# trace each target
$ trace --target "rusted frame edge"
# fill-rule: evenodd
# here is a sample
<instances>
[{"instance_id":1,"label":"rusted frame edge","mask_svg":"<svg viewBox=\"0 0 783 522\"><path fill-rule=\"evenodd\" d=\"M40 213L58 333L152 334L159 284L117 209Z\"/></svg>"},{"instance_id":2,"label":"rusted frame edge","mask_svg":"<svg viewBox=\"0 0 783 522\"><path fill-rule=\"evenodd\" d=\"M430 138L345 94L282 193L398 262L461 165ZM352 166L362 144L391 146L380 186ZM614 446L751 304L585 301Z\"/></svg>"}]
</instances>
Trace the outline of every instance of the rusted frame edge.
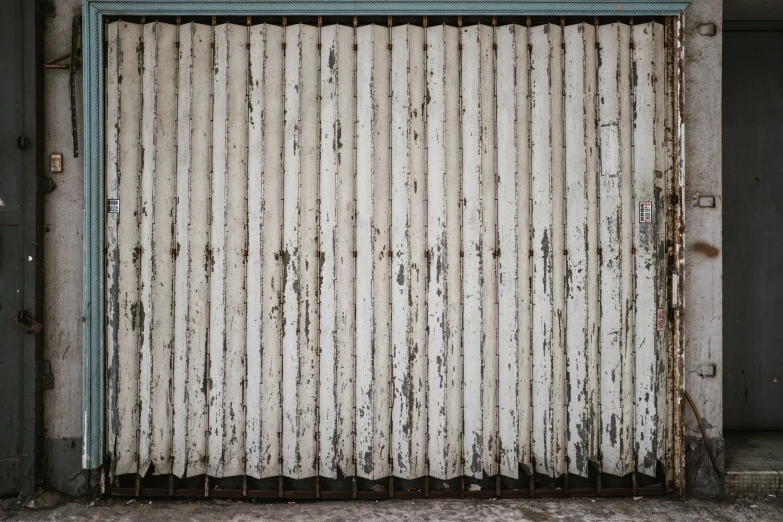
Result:
<instances>
[{"instance_id":1,"label":"rusted frame edge","mask_svg":"<svg viewBox=\"0 0 783 522\"><path fill-rule=\"evenodd\" d=\"M669 272L669 291L674 294L669 296L670 300L677 298L677 302L671 302L672 316L669 331L670 338L672 411L671 465L673 472L673 480L672 489L676 496L682 498L685 493L685 453L683 385L684 378L683 315L684 235L684 215L683 210L684 188L684 135L683 110L684 54L683 15L672 17L667 25L668 38L669 68L668 73L670 89L672 122L670 130L671 134L672 170L669 195L671 207L670 224L671 250Z\"/></svg>"}]
</instances>

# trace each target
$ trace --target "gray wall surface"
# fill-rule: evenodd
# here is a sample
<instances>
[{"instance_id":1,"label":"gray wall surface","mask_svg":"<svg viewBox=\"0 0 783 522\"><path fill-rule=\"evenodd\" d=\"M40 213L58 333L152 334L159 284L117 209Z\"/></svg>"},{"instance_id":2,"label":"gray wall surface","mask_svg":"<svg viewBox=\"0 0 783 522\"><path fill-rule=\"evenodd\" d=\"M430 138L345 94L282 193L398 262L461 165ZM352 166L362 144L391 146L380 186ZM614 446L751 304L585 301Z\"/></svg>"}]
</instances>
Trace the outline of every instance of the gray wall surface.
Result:
<instances>
[{"instance_id":1,"label":"gray wall surface","mask_svg":"<svg viewBox=\"0 0 783 522\"><path fill-rule=\"evenodd\" d=\"M722 57L722 0L695 0L685 12L684 44L685 48L684 120L685 128L685 199L683 206L685 224L684 329L685 386L699 409L719 461L723 463L722 336L722 166L721 113ZM689 490L705 493L717 493L722 485L710 464L694 414L686 404L686 485ZM714 37L699 34L699 24L715 23L718 31ZM697 202L700 195L715 196L715 208L698 207Z\"/></svg>"},{"instance_id":2,"label":"gray wall surface","mask_svg":"<svg viewBox=\"0 0 783 522\"><path fill-rule=\"evenodd\" d=\"M685 41L685 183L686 259L685 288L685 343L686 385L709 427L710 436L719 448L722 462L722 373L721 162L721 38L722 0L696 0L686 12ZM64 173L52 175L58 188L45 197L44 270L44 358L50 360L55 378L55 389L44 391L44 402L47 482L66 493L83 493L88 475L81 471L81 357L83 198L83 175L81 158L72 157L71 130L67 71L47 70L45 74L45 159L52 152L63 153ZM54 0L56 16L45 20L44 56L47 60L70 53L71 18L81 10L81 0ZM715 486L693 414L687 410L688 486L694 490L706 491ZM716 208L698 208L695 204L697 194L715 195ZM717 23L719 31L714 37L698 35L698 23ZM701 377L700 372L709 363L717 366L714 377Z\"/></svg>"},{"instance_id":3,"label":"gray wall surface","mask_svg":"<svg viewBox=\"0 0 783 522\"><path fill-rule=\"evenodd\" d=\"M44 358L51 362L51 370L55 377L55 389L43 391L44 406L45 472L49 484L68 493L84 492L86 473L81 472L82 348L82 326L83 193L83 165L81 157L73 158L68 69L46 69L44 73L44 174L53 178L57 189L44 196ZM72 16L81 13L81 0L54 0L55 16L44 18L44 60L51 60L71 53ZM63 153L63 173L48 173L50 153ZM77 80L80 150L82 143L81 69Z\"/></svg>"}]
</instances>

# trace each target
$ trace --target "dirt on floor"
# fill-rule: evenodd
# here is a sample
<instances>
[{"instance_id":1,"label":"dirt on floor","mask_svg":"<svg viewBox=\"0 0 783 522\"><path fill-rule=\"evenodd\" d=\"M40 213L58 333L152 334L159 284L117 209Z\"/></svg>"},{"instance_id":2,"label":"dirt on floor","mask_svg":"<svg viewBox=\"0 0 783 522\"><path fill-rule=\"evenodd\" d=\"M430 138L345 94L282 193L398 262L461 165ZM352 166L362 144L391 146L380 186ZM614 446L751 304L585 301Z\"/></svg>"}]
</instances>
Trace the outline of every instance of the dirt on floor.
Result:
<instances>
[{"instance_id":1,"label":"dirt on floor","mask_svg":"<svg viewBox=\"0 0 783 522\"><path fill-rule=\"evenodd\" d=\"M502 500L426 500L265 502L218 500L166 500L103 498L68 500L54 492L43 492L23 502L16 499L3 500L0 520L17 521L97 521L118 522L187 520L208 522L225 521L240 522L270 520L283 520L287 522L411 520L436 521L462 520L491 521L548 521L571 520L598 521L743 521L783 521L783 499L775 497L673 500L669 498L594 498Z\"/></svg>"}]
</instances>

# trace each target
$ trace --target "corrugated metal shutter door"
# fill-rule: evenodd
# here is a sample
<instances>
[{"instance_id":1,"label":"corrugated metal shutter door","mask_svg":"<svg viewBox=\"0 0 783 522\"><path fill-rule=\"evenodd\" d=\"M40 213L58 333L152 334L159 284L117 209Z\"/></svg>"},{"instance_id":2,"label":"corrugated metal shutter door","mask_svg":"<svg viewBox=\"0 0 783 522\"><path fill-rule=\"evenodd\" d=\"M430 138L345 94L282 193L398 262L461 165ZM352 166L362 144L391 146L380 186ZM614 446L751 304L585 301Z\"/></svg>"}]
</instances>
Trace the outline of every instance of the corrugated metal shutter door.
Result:
<instances>
[{"instance_id":1,"label":"corrugated metal shutter door","mask_svg":"<svg viewBox=\"0 0 783 522\"><path fill-rule=\"evenodd\" d=\"M119 213L107 215L108 446L114 473L270 477L451 478L520 475L520 468L553 477L567 473L587 477L589 461L598 462L603 473L656 475L658 462L667 462L669 415L664 317L666 186L672 166L666 130L670 112L664 30L660 23L556 26L365 26L138 24L120 21L108 24L106 198L119 200Z\"/></svg>"}]
</instances>

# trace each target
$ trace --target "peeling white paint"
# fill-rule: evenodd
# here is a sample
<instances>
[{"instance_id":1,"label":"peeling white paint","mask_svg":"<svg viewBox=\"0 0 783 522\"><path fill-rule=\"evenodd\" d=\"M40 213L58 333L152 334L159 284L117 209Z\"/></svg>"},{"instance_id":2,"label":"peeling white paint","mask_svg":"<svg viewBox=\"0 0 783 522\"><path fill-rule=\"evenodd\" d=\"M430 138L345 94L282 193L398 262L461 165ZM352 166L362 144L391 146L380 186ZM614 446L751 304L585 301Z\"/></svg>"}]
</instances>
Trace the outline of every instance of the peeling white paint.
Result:
<instances>
[{"instance_id":1,"label":"peeling white paint","mask_svg":"<svg viewBox=\"0 0 783 522\"><path fill-rule=\"evenodd\" d=\"M555 477L567 472L586 477L590 460L599 460L604 472L653 474L666 449L666 363L662 336L655 333L653 312L662 303L663 251L639 226L634 212L639 200L663 198L664 180L651 174L669 164L662 126L668 97L655 81L666 65L660 25L602 25L597 32L592 25L420 27L269 25L135 24L115 21L108 25L107 197L119 197L130 211L106 227L110 453L116 474L155 472L185 475L385 478L519 476L519 466ZM663 204L655 207L653 237L663 238Z\"/></svg>"}]
</instances>

